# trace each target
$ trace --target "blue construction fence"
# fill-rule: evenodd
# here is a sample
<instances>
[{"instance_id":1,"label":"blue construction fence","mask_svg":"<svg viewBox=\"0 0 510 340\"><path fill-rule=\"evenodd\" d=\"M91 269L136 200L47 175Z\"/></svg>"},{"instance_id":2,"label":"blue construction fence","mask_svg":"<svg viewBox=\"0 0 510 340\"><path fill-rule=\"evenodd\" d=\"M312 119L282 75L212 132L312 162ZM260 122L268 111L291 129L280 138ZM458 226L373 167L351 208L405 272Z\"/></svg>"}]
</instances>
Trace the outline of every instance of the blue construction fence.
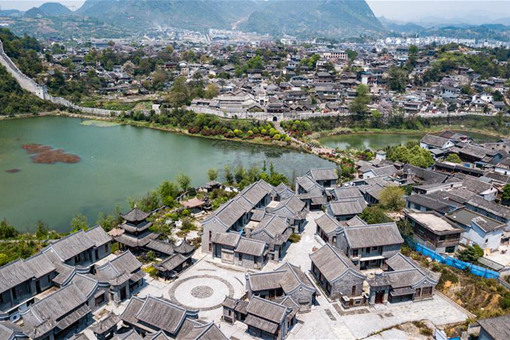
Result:
<instances>
[{"instance_id":1,"label":"blue construction fence","mask_svg":"<svg viewBox=\"0 0 510 340\"><path fill-rule=\"evenodd\" d=\"M495 271L487 269L483 267L475 265L471 263L466 262L447 256L445 257L436 252L435 251L415 242L408 242L415 250L432 259L436 261L458 269L465 270L469 269L469 271L473 274L484 278L497 279L499 278L499 273Z\"/></svg>"}]
</instances>

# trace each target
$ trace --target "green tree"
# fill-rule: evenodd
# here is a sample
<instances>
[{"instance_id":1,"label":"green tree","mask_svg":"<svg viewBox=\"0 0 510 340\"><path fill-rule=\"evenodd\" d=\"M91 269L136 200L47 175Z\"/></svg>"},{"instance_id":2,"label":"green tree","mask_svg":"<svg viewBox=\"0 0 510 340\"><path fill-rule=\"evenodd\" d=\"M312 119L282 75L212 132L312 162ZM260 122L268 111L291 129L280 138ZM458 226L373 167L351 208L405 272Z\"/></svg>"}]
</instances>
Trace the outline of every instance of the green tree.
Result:
<instances>
[{"instance_id":1,"label":"green tree","mask_svg":"<svg viewBox=\"0 0 510 340\"><path fill-rule=\"evenodd\" d=\"M175 199L179 194L179 189L177 185L173 182L169 181L165 181L159 186L158 190L161 201L164 205L169 206L173 206Z\"/></svg>"},{"instance_id":2,"label":"green tree","mask_svg":"<svg viewBox=\"0 0 510 340\"><path fill-rule=\"evenodd\" d=\"M176 180L179 185L179 186L183 191L187 191L189 188L191 183L191 179L190 177L186 175L181 173L176 176Z\"/></svg>"},{"instance_id":3,"label":"green tree","mask_svg":"<svg viewBox=\"0 0 510 340\"><path fill-rule=\"evenodd\" d=\"M9 259L9 258L6 254L2 253L0 253L0 266L2 266L10 262Z\"/></svg>"},{"instance_id":4,"label":"green tree","mask_svg":"<svg viewBox=\"0 0 510 340\"><path fill-rule=\"evenodd\" d=\"M105 214L101 212L100 212L97 219L96 224L100 226L107 232L117 227L120 222L122 222L118 219L120 218L120 214Z\"/></svg>"},{"instance_id":5,"label":"green tree","mask_svg":"<svg viewBox=\"0 0 510 340\"><path fill-rule=\"evenodd\" d=\"M377 206L372 206L364 209L360 217L362 219L369 224L374 224L391 222L391 219L385 214L384 210Z\"/></svg>"},{"instance_id":6,"label":"green tree","mask_svg":"<svg viewBox=\"0 0 510 340\"><path fill-rule=\"evenodd\" d=\"M503 188L502 197L502 203L506 205L509 205L510 203L510 184L505 184Z\"/></svg>"},{"instance_id":7,"label":"green tree","mask_svg":"<svg viewBox=\"0 0 510 340\"><path fill-rule=\"evenodd\" d=\"M446 161L458 164L462 163L460 158L457 154L451 153L446 157Z\"/></svg>"},{"instance_id":8,"label":"green tree","mask_svg":"<svg viewBox=\"0 0 510 340\"><path fill-rule=\"evenodd\" d=\"M18 232L16 230L12 225L8 224L6 220L5 219L1 221L0 222L0 239L6 239L13 238L17 236L18 236Z\"/></svg>"},{"instance_id":9,"label":"green tree","mask_svg":"<svg viewBox=\"0 0 510 340\"><path fill-rule=\"evenodd\" d=\"M36 232L35 234L37 238L41 239L46 237L48 235L49 229L47 225L41 221L38 221L37 223Z\"/></svg>"},{"instance_id":10,"label":"green tree","mask_svg":"<svg viewBox=\"0 0 510 340\"><path fill-rule=\"evenodd\" d=\"M358 56L358 52L353 50L347 49L346 51L348 58L349 61L351 62L355 60Z\"/></svg>"},{"instance_id":11,"label":"green tree","mask_svg":"<svg viewBox=\"0 0 510 340\"><path fill-rule=\"evenodd\" d=\"M71 231L74 232L81 230L87 230L88 228L88 223L87 219L84 215L80 214L76 214L71 221L70 225L71 227Z\"/></svg>"},{"instance_id":12,"label":"green tree","mask_svg":"<svg viewBox=\"0 0 510 340\"><path fill-rule=\"evenodd\" d=\"M217 169L210 168L207 172L209 181L215 181L218 177L218 171Z\"/></svg>"},{"instance_id":13,"label":"green tree","mask_svg":"<svg viewBox=\"0 0 510 340\"><path fill-rule=\"evenodd\" d=\"M395 186L389 186L382 189L379 195L379 201L382 207L391 211L396 211L400 210L404 207L405 203L404 196L404 191L402 188Z\"/></svg>"},{"instance_id":14,"label":"green tree","mask_svg":"<svg viewBox=\"0 0 510 340\"><path fill-rule=\"evenodd\" d=\"M390 89L390 90L400 92L400 93L404 93L406 89L406 86L408 82L408 73L404 69L397 67L393 66L389 69L388 76L388 85Z\"/></svg>"},{"instance_id":15,"label":"green tree","mask_svg":"<svg viewBox=\"0 0 510 340\"><path fill-rule=\"evenodd\" d=\"M245 176L245 170L241 163L237 166L236 166L234 175L236 183L241 183L241 182Z\"/></svg>"},{"instance_id":16,"label":"green tree","mask_svg":"<svg viewBox=\"0 0 510 340\"><path fill-rule=\"evenodd\" d=\"M351 102L350 107L350 112L360 116L364 115L368 113L368 105L371 101L371 99L368 86L364 85L365 84L360 84L356 90L356 95L355 99Z\"/></svg>"},{"instance_id":17,"label":"green tree","mask_svg":"<svg viewBox=\"0 0 510 340\"><path fill-rule=\"evenodd\" d=\"M205 91L205 98L210 99L217 97L219 94L219 89L217 85L213 84L208 84Z\"/></svg>"},{"instance_id":18,"label":"green tree","mask_svg":"<svg viewBox=\"0 0 510 340\"><path fill-rule=\"evenodd\" d=\"M482 248L476 244L473 246L468 246L464 249L458 252L457 254L457 258L462 261L476 263L478 259L484 255L484 252Z\"/></svg>"},{"instance_id":19,"label":"green tree","mask_svg":"<svg viewBox=\"0 0 510 340\"><path fill-rule=\"evenodd\" d=\"M227 183L227 184L232 185L234 182L234 177L231 170L229 165L227 163L224 168L225 179Z\"/></svg>"}]
</instances>

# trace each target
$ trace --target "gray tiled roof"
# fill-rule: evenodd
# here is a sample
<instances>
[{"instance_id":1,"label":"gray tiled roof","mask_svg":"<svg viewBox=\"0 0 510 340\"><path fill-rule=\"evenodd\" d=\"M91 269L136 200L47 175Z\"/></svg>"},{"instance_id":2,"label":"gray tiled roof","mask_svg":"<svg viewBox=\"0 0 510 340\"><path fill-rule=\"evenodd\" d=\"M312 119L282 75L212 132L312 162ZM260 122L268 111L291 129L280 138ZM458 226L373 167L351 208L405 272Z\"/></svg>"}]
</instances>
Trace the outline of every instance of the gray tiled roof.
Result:
<instances>
[{"instance_id":1,"label":"gray tiled roof","mask_svg":"<svg viewBox=\"0 0 510 340\"><path fill-rule=\"evenodd\" d=\"M289 294L300 287L305 288L311 291L316 291L313 285L308 278L299 267L293 265L287 262L280 267L275 270L280 271L285 271L285 274L280 282L280 284L286 294Z\"/></svg>"},{"instance_id":2,"label":"gray tiled roof","mask_svg":"<svg viewBox=\"0 0 510 340\"><path fill-rule=\"evenodd\" d=\"M167 300L162 299L149 296L147 297L142 306L135 316L137 320L152 326L152 328L159 330L163 330L171 334L177 334L178 331L186 316L186 311L185 309L174 304Z\"/></svg>"},{"instance_id":3,"label":"gray tiled roof","mask_svg":"<svg viewBox=\"0 0 510 340\"><path fill-rule=\"evenodd\" d=\"M251 298L251 299L247 307L247 313L278 324L283 320L286 315L287 311L286 307L276 303L255 296Z\"/></svg>"},{"instance_id":4,"label":"gray tiled roof","mask_svg":"<svg viewBox=\"0 0 510 340\"><path fill-rule=\"evenodd\" d=\"M306 206L305 202L304 202L295 195L290 197L279 202L279 204L274 208L268 208L265 210L269 213L290 218L303 219L305 218Z\"/></svg>"},{"instance_id":5,"label":"gray tiled roof","mask_svg":"<svg viewBox=\"0 0 510 340\"><path fill-rule=\"evenodd\" d=\"M142 264L138 260L130 251L126 251L110 262L115 268L118 271L122 273L132 273L136 271L141 268Z\"/></svg>"},{"instance_id":6,"label":"gray tiled roof","mask_svg":"<svg viewBox=\"0 0 510 340\"><path fill-rule=\"evenodd\" d=\"M66 261L83 252L94 247L95 246L94 241L91 240L83 230L76 232L54 242L44 249L43 252L52 251L57 254L62 261Z\"/></svg>"},{"instance_id":7,"label":"gray tiled roof","mask_svg":"<svg viewBox=\"0 0 510 340\"><path fill-rule=\"evenodd\" d=\"M186 319L178 336L177 337L178 340L226 340L228 339L214 323L201 324L194 320ZM160 339L153 339L156 340L162 340Z\"/></svg>"},{"instance_id":8,"label":"gray tiled roof","mask_svg":"<svg viewBox=\"0 0 510 340\"><path fill-rule=\"evenodd\" d=\"M339 221L331 216L327 214L323 214L319 218L315 220L316 224L324 233L329 234L337 231L337 229L342 226L341 225Z\"/></svg>"},{"instance_id":9,"label":"gray tiled roof","mask_svg":"<svg viewBox=\"0 0 510 340\"><path fill-rule=\"evenodd\" d=\"M386 262L393 271L384 272L383 274L387 279L393 288L399 288L413 286L426 279L431 283L437 284L441 274L432 272L427 269L422 267L414 261L400 253L397 253L386 261Z\"/></svg>"},{"instance_id":10,"label":"gray tiled roof","mask_svg":"<svg viewBox=\"0 0 510 340\"><path fill-rule=\"evenodd\" d=\"M503 316L478 320L478 322L483 329L494 339L499 340L503 340L510 339L510 315L505 315Z\"/></svg>"},{"instance_id":11,"label":"gray tiled roof","mask_svg":"<svg viewBox=\"0 0 510 340\"><path fill-rule=\"evenodd\" d=\"M257 234L265 232L273 241L279 236L283 235L286 229L290 227L288 223L286 218L274 215L267 215L256 227L252 232L250 237L255 237Z\"/></svg>"},{"instance_id":12,"label":"gray tiled roof","mask_svg":"<svg viewBox=\"0 0 510 340\"><path fill-rule=\"evenodd\" d=\"M101 226L95 226L85 232L88 238L94 243L95 247L99 247L106 244L106 243L111 242L111 238L104 230Z\"/></svg>"},{"instance_id":13,"label":"gray tiled roof","mask_svg":"<svg viewBox=\"0 0 510 340\"><path fill-rule=\"evenodd\" d=\"M402 244L404 241L395 222L389 222L391 223L375 224L345 228L344 231L345 236L350 248L355 249L370 247Z\"/></svg>"},{"instance_id":14,"label":"gray tiled roof","mask_svg":"<svg viewBox=\"0 0 510 340\"><path fill-rule=\"evenodd\" d=\"M366 202L362 199L347 199L345 200L337 201L333 201L329 204L331 211L335 216L356 215L361 214L366 207Z\"/></svg>"},{"instance_id":15,"label":"gray tiled roof","mask_svg":"<svg viewBox=\"0 0 510 340\"><path fill-rule=\"evenodd\" d=\"M21 327L16 324L13 323L8 321L1 321L0 324L0 339L11 340L15 340L17 335L18 336L22 337L23 336L23 332Z\"/></svg>"},{"instance_id":16,"label":"gray tiled roof","mask_svg":"<svg viewBox=\"0 0 510 340\"><path fill-rule=\"evenodd\" d=\"M338 187L333 190L335 197L338 199L357 198L362 197L362 195L358 187Z\"/></svg>"},{"instance_id":17,"label":"gray tiled roof","mask_svg":"<svg viewBox=\"0 0 510 340\"><path fill-rule=\"evenodd\" d=\"M186 257L180 254L173 254L175 255L169 257L163 261L155 265L156 268L160 268L164 270L171 271L176 270L174 269L185 262L190 258Z\"/></svg>"},{"instance_id":18,"label":"gray tiled roof","mask_svg":"<svg viewBox=\"0 0 510 340\"><path fill-rule=\"evenodd\" d=\"M170 255L174 254L174 248L172 244L171 243L158 240L151 240L145 247L151 250L153 250L163 254Z\"/></svg>"},{"instance_id":19,"label":"gray tiled roof","mask_svg":"<svg viewBox=\"0 0 510 340\"><path fill-rule=\"evenodd\" d=\"M497 216L505 219L510 220L510 208L498 204L493 202L488 201L478 196L473 196L467 203L467 204L480 209L484 210Z\"/></svg>"},{"instance_id":20,"label":"gray tiled roof","mask_svg":"<svg viewBox=\"0 0 510 340\"><path fill-rule=\"evenodd\" d=\"M445 216L452 221L456 222L460 225L470 227L473 220L478 225L485 231L487 232L495 230L504 227L503 223L482 215L470 210L465 208L461 208L450 213Z\"/></svg>"},{"instance_id":21,"label":"gray tiled roof","mask_svg":"<svg viewBox=\"0 0 510 340\"><path fill-rule=\"evenodd\" d=\"M314 180L309 176L304 176L300 177L296 177L296 183L300 186L306 191L309 192L313 189L318 189L323 190L325 189L321 186Z\"/></svg>"},{"instance_id":22,"label":"gray tiled roof","mask_svg":"<svg viewBox=\"0 0 510 340\"><path fill-rule=\"evenodd\" d=\"M0 268L0 292L6 291L34 277L34 274L30 267L25 264L22 260L17 260L9 263Z\"/></svg>"},{"instance_id":23,"label":"gray tiled roof","mask_svg":"<svg viewBox=\"0 0 510 340\"><path fill-rule=\"evenodd\" d=\"M132 222L140 222L144 220L150 216L150 213L147 213L135 207L130 211L124 215L122 215L122 218L127 221Z\"/></svg>"},{"instance_id":24,"label":"gray tiled roof","mask_svg":"<svg viewBox=\"0 0 510 340\"><path fill-rule=\"evenodd\" d=\"M32 337L36 337L46 333L57 326L62 329L70 325L69 323L78 315L90 313L90 309L86 304L87 298L76 284L71 284L56 291L42 300L31 305L27 313L23 315L24 329L31 334Z\"/></svg>"},{"instance_id":25,"label":"gray tiled roof","mask_svg":"<svg viewBox=\"0 0 510 340\"><path fill-rule=\"evenodd\" d=\"M262 256L265 252L267 246L265 242L252 239L249 239L242 237L239 242L237 248L234 250L239 253L255 256Z\"/></svg>"},{"instance_id":26,"label":"gray tiled roof","mask_svg":"<svg viewBox=\"0 0 510 340\"><path fill-rule=\"evenodd\" d=\"M311 177L313 179L316 181L327 180L336 180L338 179L338 175L336 172L334 168L315 168L309 170L308 173Z\"/></svg>"},{"instance_id":27,"label":"gray tiled roof","mask_svg":"<svg viewBox=\"0 0 510 340\"><path fill-rule=\"evenodd\" d=\"M422 138L420 142L423 143L439 148L442 148L448 141L448 139L443 137L427 134Z\"/></svg>"},{"instance_id":28,"label":"gray tiled roof","mask_svg":"<svg viewBox=\"0 0 510 340\"><path fill-rule=\"evenodd\" d=\"M241 235L237 233L213 233L211 240L211 242L235 248L238 244L241 237Z\"/></svg>"},{"instance_id":29,"label":"gray tiled roof","mask_svg":"<svg viewBox=\"0 0 510 340\"><path fill-rule=\"evenodd\" d=\"M350 271L360 277L365 277L356 268L349 258L339 250L329 244L324 244L320 249L309 255L312 262L324 276L328 282L333 282L342 276L346 271Z\"/></svg>"},{"instance_id":30,"label":"gray tiled roof","mask_svg":"<svg viewBox=\"0 0 510 340\"><path fill-rule=\"evenodd\" d=\"M82 275L83 274L78 274L74 276L72 280L71 279L72 284L76 285L81 292L88 298L93 294L94 294L97 289L98 285L98 281L88 276Z\"/></svg>"}]
</instances>

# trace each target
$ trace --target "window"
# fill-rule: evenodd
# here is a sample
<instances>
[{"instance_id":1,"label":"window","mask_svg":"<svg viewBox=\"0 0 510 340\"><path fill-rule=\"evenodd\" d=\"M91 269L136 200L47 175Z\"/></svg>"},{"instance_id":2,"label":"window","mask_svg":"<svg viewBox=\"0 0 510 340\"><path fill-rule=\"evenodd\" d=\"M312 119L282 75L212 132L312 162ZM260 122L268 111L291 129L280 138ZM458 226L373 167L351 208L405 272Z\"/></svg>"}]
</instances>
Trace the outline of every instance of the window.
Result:
<instances>
[{"instance_id":1,"label":"window","mask_svg":"<svg viewBox=\"0 0 510 340\"><path fill-rule=\"evenodd\" d=\"M101 295L95 298L95 306L98 306L102 304L105 300L105 294L101 294Z\"/></svg>"},{"instance_id":2,"label":"window","mask_svg":"<svg viewBox=\"0 0 510 340\"><path fill-rule=\"evenodd\" d=\"M434 288L430 287L424 287L422 290L422 296L428 296L432 295L432 289Z\"/></svg>"},{"instance_id":3,"label":"window","mask_svg":"<svg viewBox=\"0 0 510 340\"><path fill-rule=\"evenodd\" d=\"M238 256L239 261L242 261L242 253L239 253Z\"/></svg>"},{"instance_id":4,"label":"window","mask_svg":"<svg viewBox=\"0 0 510 340\"><path fill-rule=\"evenodd\" d=\"M352 286L351 296L352 294L353 296L356 295L356 286Z\"/></svg>"},{"instance_id":5,"label":"window","mask_svg":"<svg viewBox=\"0 0 510 340\"><path fill-rule=\"evenodd\" d=\"M448 246L450 247L446 247L445 250L446 253L454 253L455 251L455 246Z\"/></svg>"},{"instance_id":6,"label":"window","mask_svg":"<svg viewBox=\"0 0 510 340\"><path fill-rule=\"evenodd\" d=\"M352 252L353 257L357 257L358 255L358 249L353 249Z\"/></svg>"},{"instance_id":7,"label":"window","mask_svg":"<svg viewBox=\"0 0 510 340\"><path fill-rule=\"evenodd\" d=\"M420 296L421 294L421 288L417 288L415 292L415 296Z\"/></svg>"},{"instance_id":8,"label":"window","mask_svg":"<svg viewBox=\"0 0 510 340\"><path fill-rule=\"evenodd\" d=\"M256 264L257 264L257 257L254 256L253 259L253 263Z\"/></svg>"},{"instance_id":9,"label":"window","mask_svg":"<svg viewBox=\"0 0 510 340\"><path fill-rule=\"evenodd\" d=\"M376 247L372 247L372 251L377 251L378 249L377 245Z\"/></svg>"},{"instance_id":10,"label":"window","mask_svg":"<svg viewBox=\"0 0 510 340\"><path fill-rule=\"evenodd\" d=\"M370 251L370 247L367 247L365 250L365 252L369 253Z\"/></svg>"},{"instance_id":11,"label":"window","mask_svg":"<svg viewBox=\"0 0 510 340\"><path fill-rule=\"evenodd\" d=\"M209 251L212 251L212 244L213 243L209 242Z\"/></svg>"},{"instance_id":12,"label":"window","mask_svg":"<svg viewBox=\"0 0 510 340\"><path fill-rule=\"evenodd\" d=\"M439 238L439 240L443 241L444 239L445 241L445 235L441 235Z\"/></svg>"}]
</instances>

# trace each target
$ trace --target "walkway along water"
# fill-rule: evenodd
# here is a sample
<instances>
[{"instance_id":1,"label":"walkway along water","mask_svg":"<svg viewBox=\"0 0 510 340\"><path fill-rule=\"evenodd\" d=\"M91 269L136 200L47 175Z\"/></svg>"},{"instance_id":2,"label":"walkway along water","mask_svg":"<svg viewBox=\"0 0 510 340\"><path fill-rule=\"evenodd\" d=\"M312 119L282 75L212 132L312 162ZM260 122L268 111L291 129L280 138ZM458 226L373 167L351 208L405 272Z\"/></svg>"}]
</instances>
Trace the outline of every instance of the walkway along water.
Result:
<instances>
[{"instance_id":1,"label":"walkway along water","mask_svg":"<svg viewBox=\"0 0 510 340\"><path fill-rule=\"evenodd\" d=\"M40 98L62 106L88 114L95 115L112 117L120 114L122 111L117 111L94 108L84 107L76 105L65 99L60 97L55 97L48 94L46 86L40 85L30 78L21 72L15 64L5 52L3 48L3 44L0 39L0 64L5 67L8 72L12 75L23 89L35 95Z\"/></svg>"}]
</instances>

